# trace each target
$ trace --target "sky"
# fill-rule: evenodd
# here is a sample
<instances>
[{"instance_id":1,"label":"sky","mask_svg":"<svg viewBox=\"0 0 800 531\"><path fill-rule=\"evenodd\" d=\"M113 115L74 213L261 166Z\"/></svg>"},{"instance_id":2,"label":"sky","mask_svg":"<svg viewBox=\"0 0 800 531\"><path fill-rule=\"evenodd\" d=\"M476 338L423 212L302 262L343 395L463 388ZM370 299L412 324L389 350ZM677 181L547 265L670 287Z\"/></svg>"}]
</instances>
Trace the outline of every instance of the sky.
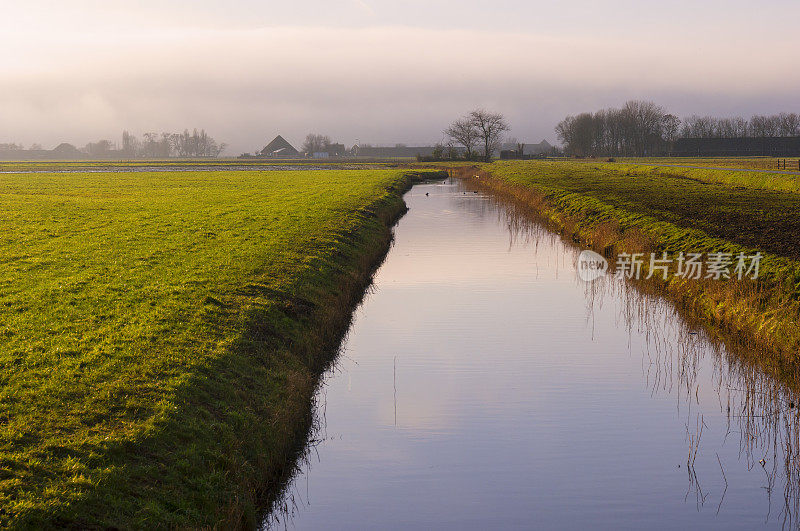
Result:
<instances>
[{"instance_id":1,"label":"sky","mask_svg":"<svg viewBox=\"0 0 800 531\"><path fill-rule=\"evenodd\" d=\"M621 104L630 99L650 99L681 117L693 114L740 115L800 110L800 2L777 0L759 2L731 0L653 2L648 0L570 1L507 0L471 1L307 0L301 3L246 0L212 1L27 0L3 7L0 22L0 142L39 143L48 149L65 140L78 146L103 138L119 142L123 128L137 134L200 128L229 145L226 155L258 151L278 133L298 147L308 132L321 133L346 144L429 144L443 140L442 130L453 120L478 107L504 113L512 128L509 135L523 142L556 141L554 126L567 115Z\"/></svg>"}]
</instances>

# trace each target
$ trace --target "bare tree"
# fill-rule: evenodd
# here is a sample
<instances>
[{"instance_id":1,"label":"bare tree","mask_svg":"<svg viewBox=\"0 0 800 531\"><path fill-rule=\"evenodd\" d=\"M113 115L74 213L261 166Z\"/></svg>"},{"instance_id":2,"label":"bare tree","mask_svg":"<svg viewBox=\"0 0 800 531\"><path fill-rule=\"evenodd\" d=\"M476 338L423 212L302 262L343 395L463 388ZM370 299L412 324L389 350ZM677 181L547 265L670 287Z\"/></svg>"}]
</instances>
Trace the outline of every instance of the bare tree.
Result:
<instances>
[{"instance_id":1,"label":"bare tree","mask_svg":"<svg viewBox=\"0 0 800 531\"><path fill-rule=\"evenodd\" d=\"M631 142L630 151L637 156L650 155L662 141L662 126L665 113L663 108L650 101L631 100L626 103L622 110L628 131L628 137Z\"/></svg>"},{"instance_id":2,"label":"bare tree","mask_svg":"<svg viewBox=\"0 0 800 531\"><path fill-rule=\"evenodd\" d=\"M452 142L448 142L446 147L447 149L446 150L447 158L453 160L458 158L458 152Z\"/></svg>"},{"instance_id":3,"label":"bare tree","mask_svg":"<svg viewBox=\"0 0 800 531\"><path fill-rule=\"evenodd\" d=\"M489 112L482 109L478 109L471 112L469 116L471 122L478 132L478 137L483 144L484 148L484 158L486 162L490 161L493 150L500 144L502 133L511 129L502 114Z\"/></svg>"},{"instance_id":4,"label":"bare tree","mask_svg":"<svg viewBox=\"0 0 800 531\"><path fill-rule=\"evenodd\" d=\"M677 141L679 133L681 121L678 117L672 114L667 114L662 117L662 123L663 139L669 144L671 149L675 141Z\"/></svg>"},{"instance_id":5,"label":"bare tree","mask_svg":"<svg viewBox=\"0 0 800 531\"><path fill-rule=\"evenodd\" d=\"M217 157L227 146L223 143L219 144L203 130L194 129L191 134L187 128L183 133L177 134L173 134L163 133L161 143L164 147L162 149L167 150L171 149L180 157Z\"/></svg>"},{"instance_id":6,"label":"bare tree","mask_svg":"<svg viewBox=\"0 0 800 531\"><path fill-rule=\"evenodd\" d=\"M631 155L642 156L658 152L677 139L677 133L681 122L676 117L665 113L663 109L650 101L628 101L621 109L610 108L591 113L583 113L565 118L556 127L556 132L567 153L578 156L617 155Z\"/></svg>"},{"instance_id":7,"label":"bare tree","mask_svg":"<svg viewBox=\"0 0 800 531\"><path fill-rule=\"evenodd\" d=\"M737 117L732 119L734 133L734 137L745 137L749 136L749 121L741 117Z\"/></svg>"},{"instance_id":8,"label":"bare tree","mask_svg":"<svg viewBox=\"0 0 800 531\"><path fill-rule=\"evenodd\" d=\"M112 146L111 142L107 140L100 140L97 142L89 143L85 146L84 151L86 153L91 157L96 158L106 158L111 150Z\"/></svg>"},{"instance_id":9,"label":"bare tree","mask_svg":"<svg viewBox=\"0 0 800 531\"><path fill-rule=\"evenodd\" d=\"M797 136L800 132L800 117L795 113L782 113L778 115L779 129L780 136Z\"/></svg>"},{"instance_id":10,"label":"bare tree","mask_svg":"<svg viewBox=\"0 0 800 531\"><path fill-rule=\"evenodd\" d=\"M595 144L595 129L594 118L591 113L582 113L576 116L568 116L556 126L556 132L559 138L569 153L582 157L590 155Z\"/></svg>"},{"instance_id":11,"label":"bare tree","mask_svg":"<svg viewBox=\"0 0 800 531\"><path fill-rule=\"evenodd\" d=\"M465 151L465 155L467 159L472 159L474 149L479 139L478 131L469 117L454 121L443 133L457 144L464 147Z\"/></svg>"},{"instance_id":12,"label":"bare tree","mask_svg":"<svg viewBox=\"0 0 800 531\"><path fill-rule=\"evenodd\" d=\"M774 116L754 115L750 120L750 128L751 136L756 137L772 137L779 136L780 124L780 120L778 116Z\"/></svg>"},{"instance_id":13,"label":"bare tree","mask_svg":"<svg viewBox=\"0 0 800 531\"><path fill-rule=\"evenodd\" d=\"M20 150L24 149L23 145L14 143L4 143L0 144L0 151L13 151ZM31 147L31 149L36 149L33 147Z\"/></svg>"},{"instance_id":14,"label":"bare tree","mask_svg":"<svg viewBox=\"0 0 800 531\"><path fill-rule=\"evenodd\" d=\"M683 137L694 138L713 138L716 134L717 124L717 120L710 116L702 116L692 115L684 120L684 124L681 133Z\"/></svg>"},{"instance_id":15,"label":"bare tree","mask_svg":"<svg viewBox=\"0 0 800 531\"><path fill-rule=\"evenodd\" d=\"M327 151L331 144L330 138L328 136L311 133L307 135L302 147L303 151L309 154L317 152Z\"/></svg>"},{"instance_id":16,"label":"bare tree","mask_svg":"<svg viewBox=\"0 0 800 531\"><path fill-rule=\"evenodd\" d=\"M165 158L170 156L172 149L172 143L171 139L166 141L162 134L160 137L159 134L154 132L143 133L143 139L141 143L139 156L143 158L149 158L153 159L160 158ZM181 153L180 156L187 156Z\"/></svg>"},{"instance_id":17,"label":"bare tree","mask_svg":"<svg viewBox=\"0 0 800 531\"><path fill-rule=\"evenodd\" d=\"M140 150L140 146L138 141L135 136L126 130L122 134L122 153L125 157L130 158L135 158L138 154Z\"/></svg>"}]
</instances>

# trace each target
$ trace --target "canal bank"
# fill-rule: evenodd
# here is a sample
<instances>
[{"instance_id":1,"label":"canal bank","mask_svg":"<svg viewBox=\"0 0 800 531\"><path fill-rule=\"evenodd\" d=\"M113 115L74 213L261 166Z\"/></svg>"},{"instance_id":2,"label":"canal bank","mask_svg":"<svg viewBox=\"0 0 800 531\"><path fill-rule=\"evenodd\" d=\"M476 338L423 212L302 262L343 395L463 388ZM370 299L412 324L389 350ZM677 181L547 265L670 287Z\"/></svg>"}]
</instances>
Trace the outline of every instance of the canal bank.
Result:
<instances>
[{"instance_id":1,"label":"canal bank","mask_svg":"<svg viewBox=\"0 0 800 531\"><path fill-rule=\"evenodd\" d=\"M455 182L415 186L404 198L410 209L395 228L395 244L375 277L373 287L357 311L339 357L317 391L316 424L298 471L264 526L304 529L390 528L641 528L657 521L663 528L775 528L797 517L794 481L797 423L794 392L681 318L673 305L610 275L589 284L576 277L575 262L580 249L510 208L506 202Z\"/></svg>"}]
</instances>

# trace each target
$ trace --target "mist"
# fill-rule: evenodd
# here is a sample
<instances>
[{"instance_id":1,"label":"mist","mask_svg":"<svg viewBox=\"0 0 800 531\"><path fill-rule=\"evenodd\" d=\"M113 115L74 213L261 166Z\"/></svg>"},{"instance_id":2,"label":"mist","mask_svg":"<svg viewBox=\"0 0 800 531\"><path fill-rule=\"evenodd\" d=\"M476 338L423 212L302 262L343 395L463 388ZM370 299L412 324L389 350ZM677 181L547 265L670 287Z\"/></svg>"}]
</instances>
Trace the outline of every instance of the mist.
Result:
<instances>
[{"instance_id":1,"label":"mist","mask_svg":"<svg viewBox=\"0 0 800 531\"><path fill-rule=\"evenodd\" d=\"M629 99L651 99L681 117L694 113L728 115L796 111L800 74L794 67L800 47L794 33L755 31L743 36L719 38L715 27L703 32L696 28L678 38L646 38L640 30L611 33L600 40L590 31L560 35L532 23L530 30L470 27L430 27L361 22L355 26L286 24L261 27L231 24L212 29L202 24L104 25L98 20L78 31L5 27L3 48L15 50L2 59L0 105L0 142L40 143L49 148L64 140L78 145L101 138L118 141L123 128L136 133L203 128L229 145L226 155L257 151L278 132L296 145L311 130L345 143L361 142L422 144L442 141L442 131L454 117L476 107L487 107L507 115L514 137L530 142L555 141L554 126L567 114L620 104ZM362 16L370 17L364 6L354 6Z\"/></svg>"}]
</instances>

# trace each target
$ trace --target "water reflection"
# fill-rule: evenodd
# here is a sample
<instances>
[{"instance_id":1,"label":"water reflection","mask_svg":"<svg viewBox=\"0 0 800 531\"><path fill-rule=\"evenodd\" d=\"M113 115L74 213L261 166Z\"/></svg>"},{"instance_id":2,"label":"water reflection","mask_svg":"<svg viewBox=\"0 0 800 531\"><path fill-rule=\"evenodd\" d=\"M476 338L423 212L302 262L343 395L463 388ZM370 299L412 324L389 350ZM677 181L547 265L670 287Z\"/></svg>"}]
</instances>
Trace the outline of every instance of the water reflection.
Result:
<instances>
[{"instance_id":1,"label":"water reflection","mask_svg":"<svg viewBox=\"0 0 800 531\"><path fill-rule=\"evenodd\" d=\"M601 311L606 298L622 299L618 318L630 334L641 333L646 339L642 360L644 379L653 397L662 394L675 397L677 410L684 410L687 447L686 471L688 476L687 500L691 495L698 507L705 505L711 493L703 491L696 464L706 423L700 405L700 385L711 383L718 407L725 420L724 445L732 436L738 441L738 459L750 470L760 466L764 473L762 487L768 500L767 522L774 507L773 496L776 484L783 486L783 498L779 515L782 527L797 528L800 511L800 434L797 390L778 381L750 360L758 359L759 353L743 352L748 347L738 344L732 348L733 337L727 346L718 338L712 338L700 329L688 325L675 307L627 282L609 276L584 284L587 307L587 321L593 323L596 312ZM555 239L555 234L545 228L545 221L536 219L526 207L508 199L495 198L488 202L508 227L511 244L520 240L534 247L544 238ZM718 453L714 452L724 484L716 510L719 514L729 486L724 466ZM712 376L705 381L699 374L706 356L712 360Z\"/></svg>"},{"instance_id":2,"label":"water reflection","mask_svg":"<svg viewBox=\"0 0 800 531\"><path fill-rule=\"evenodd\" d=\"M580 248L563 240L520 205L453 184L416 186L407 198L411 210L397 228L397 242L375 280L375 288L358 311L341 356L319 389L315 427L295 476L264 523L267 528L429 527L448 528L602 527L637 528L658 521L662 527L797 527L800 511L797 389L766 373L755 356L710 334L652 291L609 276L589 284L576 279L574 264Z\"/></svg>"},{"instance_id":3,"label":"water reflection","mask_svg":"<svg viewBox=\"0 0 800 531\"><path fill-rule=\"evenodd\" d=\"M796 384L800 379L788 377L789 383L781 382L759 365L760 353L752 352L734 338L711 337L695 323L691 323L673 306L632 283L607 276L593 282L583 283L587 307L587 322L593 325L595 313L603 311L603 300L616 299L624 302L618 306L618 320L630 334L643 334L646 339L642 359L644 381L653 396L675 396L677 409L684 412L687 452L685 469L688 476L687 500L692 496L699 511L713 493L703 490L697 467L697 458L703 444L703 432L707 427L702 406L715 402L704 392L701 406L701 385L710 385L719 411L725 421L722 441L709 441L703 455L715 457L725 486L718 497L715 514L719 514L729 487L724 465L713 444L724 446L732 437L738 444L737 461L750 471L760 468L763 472L763 490L768 502L764 521L769 522L776 506L773 498L776 486L782 486L782 499L777 507L782 528L800 528L800 428L799 398ZM485 210L493 210L508 227L511 244L520 241L535 248L544 238L551 243L557 236L545 227L546 221L537 218L523 205L508 197L489 196L488 209L481 209L480 215L485 215ZM711 361L709 378L701 374L705 360ZM563 242L572 252L574 261L579 247Z\"/></svg>"}]
</instances>

